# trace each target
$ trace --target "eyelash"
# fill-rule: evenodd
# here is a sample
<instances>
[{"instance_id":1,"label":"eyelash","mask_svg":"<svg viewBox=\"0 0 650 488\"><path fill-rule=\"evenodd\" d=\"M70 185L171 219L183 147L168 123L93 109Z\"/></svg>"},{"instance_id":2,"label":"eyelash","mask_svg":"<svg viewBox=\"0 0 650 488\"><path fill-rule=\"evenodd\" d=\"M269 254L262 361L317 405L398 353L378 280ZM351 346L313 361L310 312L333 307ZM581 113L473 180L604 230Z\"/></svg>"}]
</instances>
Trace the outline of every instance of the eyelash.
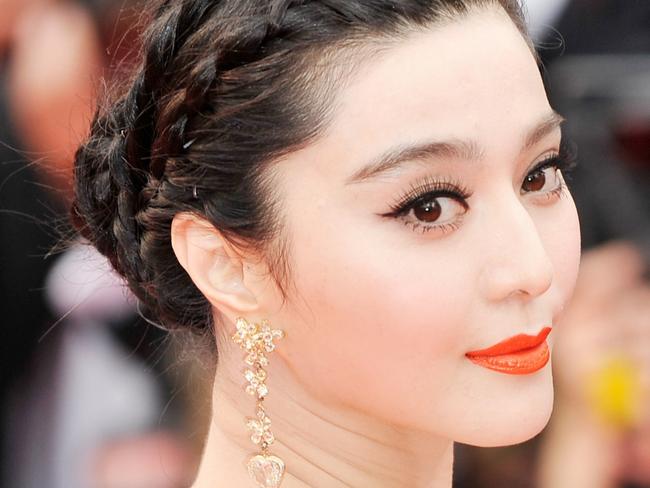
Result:
<instances>
[{"instance_id":1,"label":"eyelash","mask_svg":"<svg viewBox=\"0 0 650 488\"><path fill-rule=\"evenodd\" d=\"M450 179L435 180L427 176L420 181L412 185L407 192L398 198L396 203L391 206L391 212L382 216L386 217L399 218L407 214L419 205L430 202L442 197L449 197L455 199L467 210L469 207L466 201L472 195L471 191L458 180ZM571 181L571 174L578 164L576 157L576 146L562 138L559 152L546 158L538 163L527 173L526 178L550 167L554 167L561 172L566 182ZM462 221L462 217L451 223L426 225L420 222L411 222L405 221L405 224L411 226L414 230L418 229L422 233L428 232L432 230L439 230L445 233L457 229ZM554 189L543 193L548 200L561 195L568 186L561 180L559 185Z\"/></svg>"}]
</instances>

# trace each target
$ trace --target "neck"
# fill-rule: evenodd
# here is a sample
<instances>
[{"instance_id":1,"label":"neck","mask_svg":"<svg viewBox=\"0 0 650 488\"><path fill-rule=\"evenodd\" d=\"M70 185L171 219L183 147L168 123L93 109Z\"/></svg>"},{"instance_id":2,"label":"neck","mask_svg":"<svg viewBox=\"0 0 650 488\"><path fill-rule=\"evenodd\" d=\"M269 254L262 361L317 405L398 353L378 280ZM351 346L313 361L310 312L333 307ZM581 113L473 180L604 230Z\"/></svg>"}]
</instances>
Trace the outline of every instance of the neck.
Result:
<instances>
[{"instance_id":1,"label":"neck","mask_svg":"<svg viewBox=\"0 0 650 488\"><path fill-rule=\"evenodd\" d=\"M281 488L353 487L398 488L450 488L452 484L453 442L433 435L396 426L345 408L323 404L285 376L280 368L273 368L273 363L268 369L269 394L264 403L275 439L268 451L283 460L286 466ZM222 356L214 383L212 414L209 431L197 477L191 488L212 488L222 486L240 488L253 487L254 483L249 477L245 467L249 457L262 450L250 440L244 419L255 415L255 399L244 392L245 381L239 367Z\"/></svg>"}]
</instances>

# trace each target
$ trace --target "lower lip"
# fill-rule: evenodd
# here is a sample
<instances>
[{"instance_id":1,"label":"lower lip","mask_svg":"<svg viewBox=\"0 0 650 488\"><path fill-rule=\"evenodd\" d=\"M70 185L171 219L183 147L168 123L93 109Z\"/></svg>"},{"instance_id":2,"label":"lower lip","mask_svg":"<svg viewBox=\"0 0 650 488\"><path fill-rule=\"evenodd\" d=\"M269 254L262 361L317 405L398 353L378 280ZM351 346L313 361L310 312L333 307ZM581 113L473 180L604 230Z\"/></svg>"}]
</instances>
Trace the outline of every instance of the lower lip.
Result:
<instances>
[{"instance_id":1,"label":"lower lip","mask_svg":"<svg viewBox=\"0 0 650 488\"><path fill-rule=\"evenodd\" d=\"M502 373L517 375L529 374L537 371L544 367L549 360L550 356L548 345L545 340L540 345L524 350L512 353L495 356L480 356L467 358L478 365Z\"/></svg>"}]
</instances>

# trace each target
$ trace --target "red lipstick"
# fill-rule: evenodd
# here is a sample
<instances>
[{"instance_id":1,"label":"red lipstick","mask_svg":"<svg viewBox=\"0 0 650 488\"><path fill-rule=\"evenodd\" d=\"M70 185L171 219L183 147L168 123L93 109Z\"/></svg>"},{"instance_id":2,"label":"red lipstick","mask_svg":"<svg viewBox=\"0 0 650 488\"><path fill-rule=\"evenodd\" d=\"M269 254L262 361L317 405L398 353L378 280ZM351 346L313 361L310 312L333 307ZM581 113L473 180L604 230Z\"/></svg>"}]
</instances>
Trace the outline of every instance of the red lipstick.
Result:
<instances>
[{"instance_id":1,"label":"red lipstick","mask_svg":"<svg viewBox=\"0 0 650 488\"><path fill-rule=\"evenodd\" d=\"M520 334L504 340L484 349L467 352L465 356L476 364L500 372L517 375L533 373L546 365L550 356L548 345L546 339L551 331L551 327L545 327L535 336Z\"/></svg>"}]
</instances>

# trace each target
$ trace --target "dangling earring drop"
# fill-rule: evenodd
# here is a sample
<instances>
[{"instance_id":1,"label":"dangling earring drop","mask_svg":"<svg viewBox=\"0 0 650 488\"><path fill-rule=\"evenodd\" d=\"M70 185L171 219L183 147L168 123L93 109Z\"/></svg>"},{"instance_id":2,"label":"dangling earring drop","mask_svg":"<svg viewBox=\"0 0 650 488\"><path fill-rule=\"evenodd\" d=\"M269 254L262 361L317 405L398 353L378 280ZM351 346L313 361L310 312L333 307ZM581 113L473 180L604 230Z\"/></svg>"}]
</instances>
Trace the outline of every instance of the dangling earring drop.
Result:
<instances>
[{"instance_id":1,"label":"dangling earring drop","mask_svg":"<svg viewBox=\"0 0 650 488\"><path fill-rule=\"evenodd\" d=\"M286 464L279 458L269 453L268 448L274 442L274 437L270 430L271 421L264 410L263 403L268 391L265 381L267 374L264 367L268 365L266 354L272 352L275 348L274 339L284 337L284 331L271 328L266 320L262 320L261 324L249 323L243 317L238 317L236 321L237 332L231 337L246 353L245 362L250 368L245 368L244 375L249 384L245 387L246 392L256 397L256 417L246 417L246 425L251 431L251 441L260 446L261 452L252 456L247 463L248 474L258 483L259 488L279 488Z\"/></svg>"}]
</instances>

